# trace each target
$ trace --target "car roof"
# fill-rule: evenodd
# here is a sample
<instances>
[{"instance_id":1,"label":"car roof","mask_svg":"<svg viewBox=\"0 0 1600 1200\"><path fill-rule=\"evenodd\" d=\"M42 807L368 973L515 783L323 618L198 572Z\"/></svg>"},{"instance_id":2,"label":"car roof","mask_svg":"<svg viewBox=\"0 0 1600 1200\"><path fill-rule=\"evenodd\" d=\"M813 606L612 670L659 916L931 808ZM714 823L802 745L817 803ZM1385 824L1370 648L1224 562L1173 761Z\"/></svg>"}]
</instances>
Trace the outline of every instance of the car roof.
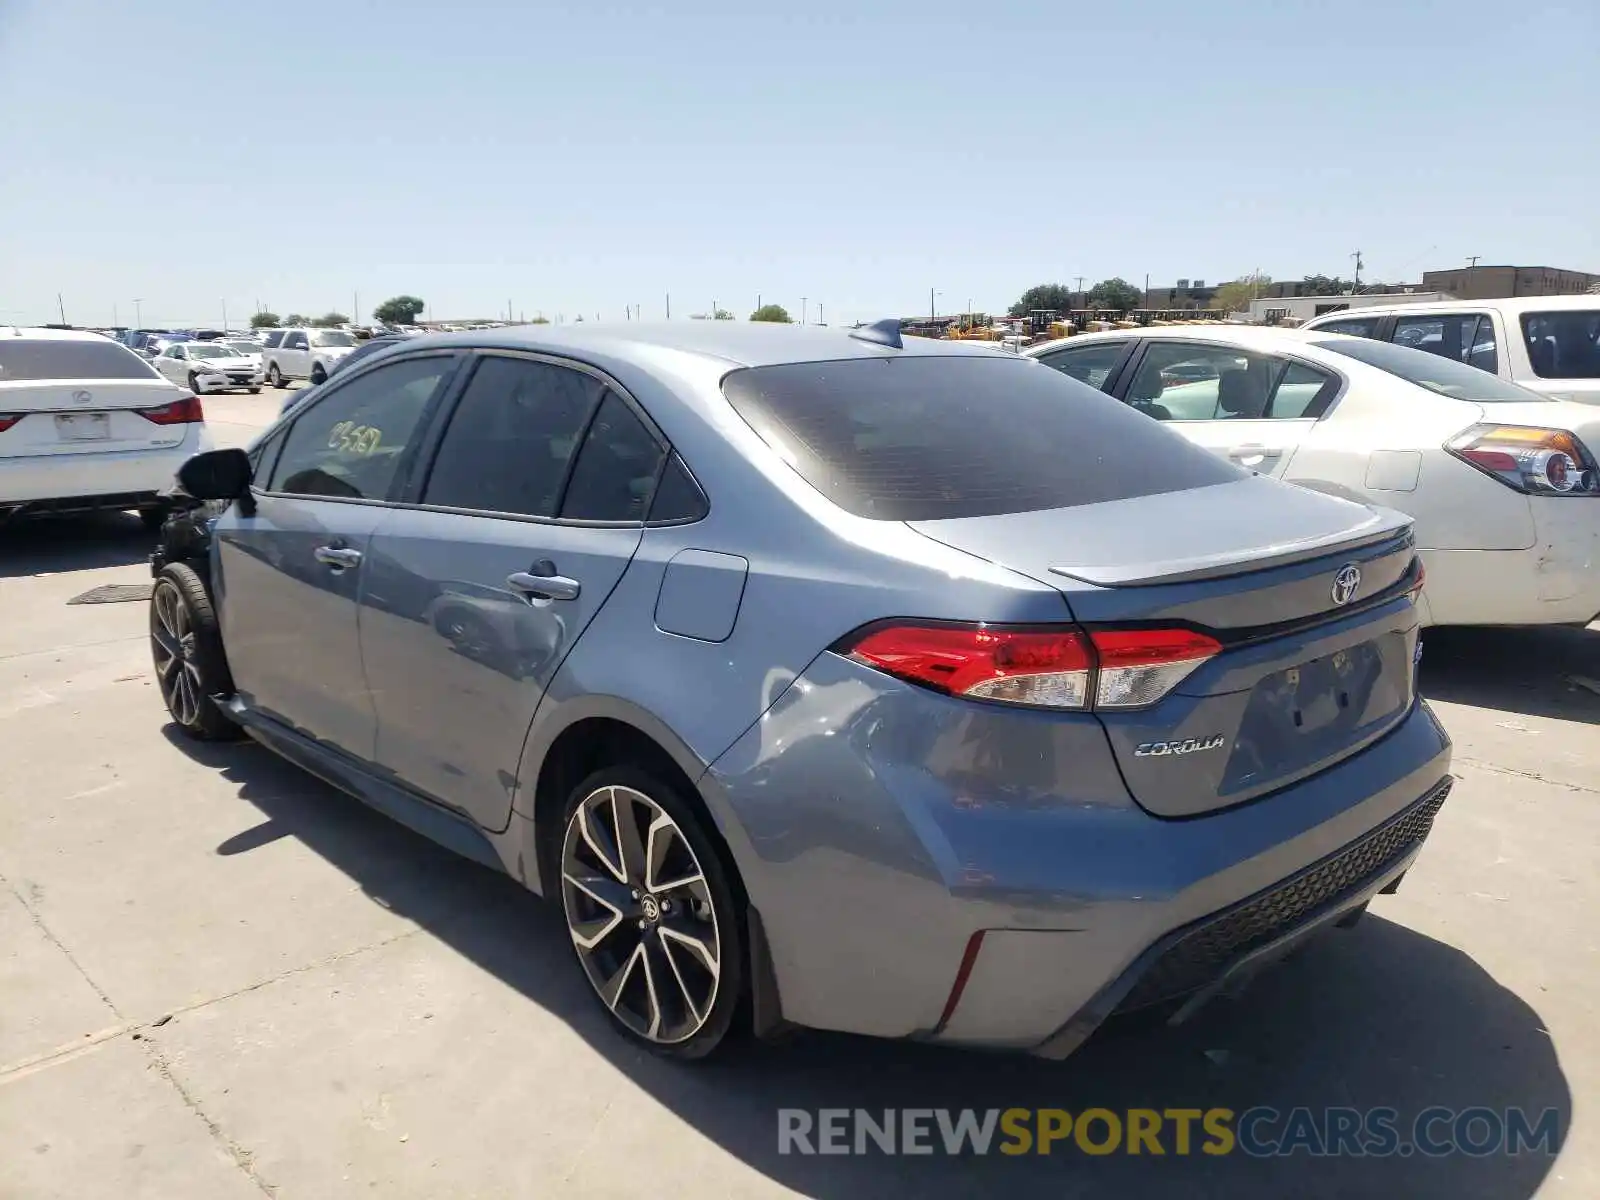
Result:
<instances>
[{"instance_id":1,"label":"car roof","mask_svg":"<svg viewBox=\"0 0 1600 1200\"><path fill-rule=\"evenodd\" d=\"M40 340L81 341L103 342L107 340L104 335L89 330L64 330L39 327L9 326L0 325L0 345L6 337L24 338Z\"/></svg>"},{"instance_id":2,"label":"car roof","mask_svg":"<svg viewBox=\"0 0 1600 1200\"><path fill-rule=\"evenodd\" d=\"M1321 315L1311 319L1320 322L1336 319L1412 314L1425 315L1471 310L1494 309L1515 315L1531 312L1582 310L1600 311L1600 294L1556 295L1427 302L1364 306Z\"/></svg>"},{"instance_id":3,"label":"car roof","mask_svg":"<svg viewBox=\"0 0 1600 1200\"><path fill-rule=\"evenodd\" d=\"M902 348L896 349L850 336L850 329L757 322L683 320L652 323L584 323L520 326L425 335L405 340L408 349L439 347L483 348L596 354L641 364L657 350L675 351L734 366L748 367L857 358L996 355L993 345L904 336Z\"/></svg>"}]
</instances>

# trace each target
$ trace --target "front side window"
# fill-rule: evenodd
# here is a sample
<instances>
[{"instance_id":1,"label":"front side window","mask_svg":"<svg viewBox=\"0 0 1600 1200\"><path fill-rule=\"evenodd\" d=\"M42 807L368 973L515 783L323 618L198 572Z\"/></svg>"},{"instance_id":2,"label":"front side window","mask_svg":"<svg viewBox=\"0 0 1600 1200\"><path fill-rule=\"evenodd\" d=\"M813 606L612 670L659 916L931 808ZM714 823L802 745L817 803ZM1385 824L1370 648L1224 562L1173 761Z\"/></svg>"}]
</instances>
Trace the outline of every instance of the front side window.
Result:
<instances>
[{"instance_id":1,"label":"front side window","mask_svg":"<svg viewBox=\"0 0 1600 1200\"><path fill-rule=\"evenodd\" d=\"M1129 405L1159 420L1191 421L1214 420L1294 419L1321 415L1315 404L1331 377L1278 357L1231 346L1152 341L1127 392Z\"/></svg>"},{"instance_id":2,"label":"front side window","mask_svg":"<svg viewBox=\"0 0 1600 1200\"><path fill-rule=\"evenodd\" d=\"M481 360L453 412L430 471L422 499L423 504L524 516L555 517L578 444L606 389L602 381L576 370L534 360L492 356Z\"/></svg>"},{"instance_id":3,"label":"front side window","mask_svg":"<svg viewBox=\"0 0 1600 1200\"><path fill-rule=\"evenodd\" d=\"M291 349L304 349L308 348L307 338L305 334L300 332L295 332L288 335L284 344L284 348Z\"/></svg>"},{"instance_id":4,"label":"front side window","mask_svg":"<svg viewBox=\"0 0 1600 1200\"><path fill-rule=\"evenodd\" d=\"M1317 332L1334 333L1371 338L1377 336L1380 319L1376 317L1365 317L1361 318L1346 318L1318 323L1315 327Z\"/></svg>"},{"instance_id":5,"label":"front side window","mask_svg":"<svg viewBox=\"0 0 1600 1200\"><path fill-rule=\"evenodd\" d=\"M1497 348L1492 319L1488 314L1463 313L1450 314L1402 316L1397 318L1392 340L1397 344L1459 361L1492 372L1498 370Z\"/></svg>"},{"instance_id":6,"label":"front side window","mask_svg":"<svg viewBox=\"0 0 1600 1200\"><path fill-rule=\"evenodd\" d=\"M1057 370L1092 387L1103 390L1112 373L1126 354L1129 343L1126 339L1066 348L1038 356L1040 361Z\"/></svg>"},{"instance_id":7,"label":"front side window","mask_svg":"<svg viewBox=\"0 0 1600 1200\"><path fill-rule=\"evenodd\" d=\"M882 520L913 521L994 515L1085 505L1225 483L1242 477L1236 469L1108 396L1041 364L1001 354L952 357L926 355L785 364L733 370L723 379L723 393L736 412L802 479L838 507L856 516Z\"/></svg>"},{"instance_id":8,"label":"front side window","mask_svg":"<svg viewBox=\"0 0 1600 1200\"><path fill-rule=\"evenodd\" d=\"M1600 308L1592 310L1530 312L1522 315L1521 322L1533 371L1539 378L1600 378Z\"/></svg>"},{"instance_id":9,"label":"front side window","mask_svg":"<svg viewBox=\"0 0 1600 1200\"><path fill-rule=\"evenodd\" d=\"M389 364L321 394L294 420L272 473L270 491L302 495L377 500L386 499L405 450L415 436L427 404L454 363L452 356L430 356Z\"/></svg>"}]
</instances>

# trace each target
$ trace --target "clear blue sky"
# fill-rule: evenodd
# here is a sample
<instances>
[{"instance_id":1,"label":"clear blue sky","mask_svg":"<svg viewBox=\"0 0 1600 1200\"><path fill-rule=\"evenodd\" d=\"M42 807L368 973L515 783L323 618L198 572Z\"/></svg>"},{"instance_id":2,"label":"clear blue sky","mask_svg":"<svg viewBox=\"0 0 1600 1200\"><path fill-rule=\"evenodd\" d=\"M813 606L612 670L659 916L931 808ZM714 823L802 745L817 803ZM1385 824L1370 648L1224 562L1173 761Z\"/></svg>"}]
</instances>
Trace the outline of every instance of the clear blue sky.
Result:
<instances>
[{"instance_id":1,"label":"clear blue sky","mask_svg":"<svg viewBox=\"0 0 1600 1200\"><path fill-rule=\"evenodd\" d=\"M1125 3L842 2L377 0L0 0L0 321L53 320L59 290L75 323L131 322L137 296L148 324L243 318L258 300L279 312L347 310L406 290L427 298L434 316L490 315L505 308L621 318L628 303L657 318L670 289L674 317L721 303L744 317L760 296L836 321L926 311L932 286L943 310L1004 307L1031 283L1121 275L1133 281L1347 272L1359 246L1370 278L1408 278L1467 258L1600 270L1600 3L1408 0L1142 0Z\"/></svg>"}]
</instances>

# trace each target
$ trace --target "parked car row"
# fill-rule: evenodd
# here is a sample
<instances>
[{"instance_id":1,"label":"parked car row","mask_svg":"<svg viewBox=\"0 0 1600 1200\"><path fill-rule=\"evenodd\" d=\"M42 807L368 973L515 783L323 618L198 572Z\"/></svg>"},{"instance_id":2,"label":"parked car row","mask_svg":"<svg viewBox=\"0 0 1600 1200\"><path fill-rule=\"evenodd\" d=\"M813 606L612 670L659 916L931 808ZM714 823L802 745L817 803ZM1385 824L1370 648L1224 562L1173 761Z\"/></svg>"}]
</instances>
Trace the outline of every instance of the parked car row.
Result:
<instances>
[{"instance_id":1,"label":"parked car row","mask_svg":"<svg viewBox=\"0 0 1600 1200\"><path fill-rule=\"evenodd\" d=\"M1417 693L1420 567L1408 517L1243 469L1149 416L1165 392L1183 412L1250 411L1257 393L1307 414L1350 405L1368 363L1262 346L1265 372L1213 341L1186 349L1204 368L1150 367L1146 409L1068 377L1080 368L1104 385L1161 343L1098 346L1125 361L1058 371L1024 356L900 335L896 321L852 331L681 321L461 332L390 345L327 377L245 449L198 455L179 472L193 509L168 521L155 559L149 633L157 683L177 728L198 739L248 735L443 844L509 874L561 906L576 968L620 1033L664 1055L707 1055L741 1022L763 1035L794 1025L1066 1056L1111 1014L1161 1006L1179 1015L1321 929L1352 923L1414 863L1449 790L1450 741ZM1495 444L1471 477L1511 491Z\"/></svg>"},{"instance_id":2,"label":"parked car row","mask_svg":"<svg viewBox=\"0 0 1600 1200\"><path fill-rule=\"evenodd\" d=\"M1246 469L1359 502L1393 508L1411 515L1428 582L1421 601L1425 624L1586 624L1600 615L1600 409L1538 394L1466 363L1484 335L1471 332L1450 343L1464 357L1334 334L1329 325L1360 319L1386 332L1399 320L1413 328L1457 319L1413 314L1408 307L1402 317L1348 317L1298 330L1237 326L1174 327L1083 335L1030 348L1024 352L1163 422L1196 444Z\"/></svg>"}]
</instances>

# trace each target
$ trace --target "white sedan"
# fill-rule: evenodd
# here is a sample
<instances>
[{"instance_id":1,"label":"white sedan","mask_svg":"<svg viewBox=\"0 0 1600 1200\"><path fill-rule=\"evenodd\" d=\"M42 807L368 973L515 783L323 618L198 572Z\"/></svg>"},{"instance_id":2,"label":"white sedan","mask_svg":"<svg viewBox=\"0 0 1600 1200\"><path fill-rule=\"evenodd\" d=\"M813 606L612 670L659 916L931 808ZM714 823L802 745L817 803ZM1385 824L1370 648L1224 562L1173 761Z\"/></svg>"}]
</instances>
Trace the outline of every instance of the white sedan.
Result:
<instances>
[{"instance_id":1,"label":"white sedan","mask_svg":"<svg viewBox=\"0 0 1600 1200\"><path fill-rule=\"evenodd\" d=\"M258 394L261 388L259 355L248 357L224 343L216 341L187 341L166 344L150 363L169 380L199 393L231 390L246 390Z\"/></svg>"},{"instance_id":2,"label":"white sedan","mask_svg":"<svg viewBox=\"0 0 1600 1200\"><path fill-rule=\"evenodd\" d=\"M1600 409L1542 396L1460 362L1393 344L1313 331L1231 326L1178 326L1078 336L1029 348L1023 353L1117 397L1240 467L1361 502L1389 507L1411 515L1427 577L1422 603L1425 623L1437 625L1587 624L1600 614Z\"/></svg>"}]
</instances>

